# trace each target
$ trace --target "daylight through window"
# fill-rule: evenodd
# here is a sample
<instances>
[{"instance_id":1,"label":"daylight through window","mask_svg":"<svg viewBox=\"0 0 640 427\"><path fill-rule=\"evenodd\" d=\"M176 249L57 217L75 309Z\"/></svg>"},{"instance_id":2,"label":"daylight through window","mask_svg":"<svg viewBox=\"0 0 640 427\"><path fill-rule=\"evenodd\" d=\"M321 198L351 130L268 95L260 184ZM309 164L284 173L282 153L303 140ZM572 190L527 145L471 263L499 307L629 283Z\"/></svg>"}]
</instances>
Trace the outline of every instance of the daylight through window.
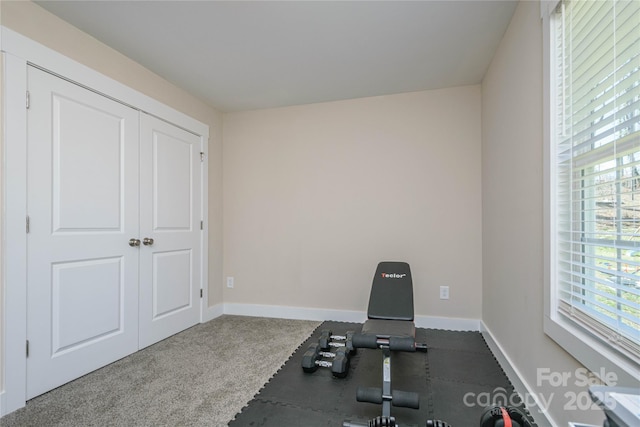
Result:
<instances>
[{"instance_id":1,"label":"daylight through window","mask_svg":"<svg viewBox=\"0 0 640 427\"><path fill-rule=\"evenodd\" d=\"M560 2L554 18L555 26L555 126L554 133L555 167L556 257L555 297L558 312L632 360L638 361L640 354L640 1L573 1Z\"/></svg>"}]
</instances>

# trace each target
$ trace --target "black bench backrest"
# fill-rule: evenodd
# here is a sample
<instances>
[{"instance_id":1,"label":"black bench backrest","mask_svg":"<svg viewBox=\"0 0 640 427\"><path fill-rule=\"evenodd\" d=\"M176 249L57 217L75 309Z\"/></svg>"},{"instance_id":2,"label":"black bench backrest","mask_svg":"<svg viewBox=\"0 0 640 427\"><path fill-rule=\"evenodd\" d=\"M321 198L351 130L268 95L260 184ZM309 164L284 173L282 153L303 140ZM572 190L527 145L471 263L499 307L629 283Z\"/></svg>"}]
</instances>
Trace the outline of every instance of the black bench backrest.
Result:
<instances>
[{"instance_id":1,"label":"black bench backrest","mask_svg":"<svg viewBox=\"0 0 640 427\"><path fill-rule=\"evenodd\" d=\"M411 273L409 264L402 262L380 262L375 273L371 290L367 315L369 319L404 320L413 321L414 317L413 290Z\"/></svg>"}]
</instances>

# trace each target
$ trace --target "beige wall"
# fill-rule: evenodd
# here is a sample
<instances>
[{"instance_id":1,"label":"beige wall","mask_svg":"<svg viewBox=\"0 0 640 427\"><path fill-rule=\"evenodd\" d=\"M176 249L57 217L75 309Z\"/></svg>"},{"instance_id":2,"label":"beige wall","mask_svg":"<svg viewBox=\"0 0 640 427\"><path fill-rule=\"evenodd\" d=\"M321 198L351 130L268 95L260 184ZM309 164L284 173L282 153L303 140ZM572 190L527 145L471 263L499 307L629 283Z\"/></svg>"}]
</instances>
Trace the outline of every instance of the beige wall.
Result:
<instances>
[{"instance_id":1,"label":"beige wall","mask_svg":"<svg viewBox=\"0 0 640 427\"><path fill-rule=\"evenodd\" d=\"M221 113L114 50L56 17L33 3L26 1L0 1L0 10L1 24L110 77L210 126L209 159L209 306L222 302L222 211L221 207L222 195L222 166ZM0 283L0 290L4 290L4 283ZM2 381L0 368L0 385Z\"/></svg>"},{"instance_id":2,"label":"beige wall","mask_svg":"<svg viewBox=\"0 0 640 427\"><path fill-rule=\"evenodd\" d=\"M543 110L542 25L539 2L520 2L482 85L482 113L483 273L483 320L526 381L534 388L538 397L551 400L550 414L559 426L566 426L569 420L602 425L603 414L600 410L566 411L563 406L572 404L565 393L586 393L586 387L576 387L571 379L566 387L550 388L547 381L538 381L537 368L547 368L554 372L574 374L582 366L543 333L543 296Z\"/></svg>"},{"instance_id":3,"label":"beige wall","mask_svg":"<svg viewBox=\"0 0 640 427\"><path fill-rule=\"evenodd\" d=\"M224 303L262 304L366 311L371 283L376 264L384 260L403 260L410 263L414 279L416 315L442 316L481 319L480 86L456 88L230 114L224 115L224 275L235 277L235 288L224 290ZM442 301L438 298L440 285L450 285L451 300Z\"/></svg>"}]
</instances>

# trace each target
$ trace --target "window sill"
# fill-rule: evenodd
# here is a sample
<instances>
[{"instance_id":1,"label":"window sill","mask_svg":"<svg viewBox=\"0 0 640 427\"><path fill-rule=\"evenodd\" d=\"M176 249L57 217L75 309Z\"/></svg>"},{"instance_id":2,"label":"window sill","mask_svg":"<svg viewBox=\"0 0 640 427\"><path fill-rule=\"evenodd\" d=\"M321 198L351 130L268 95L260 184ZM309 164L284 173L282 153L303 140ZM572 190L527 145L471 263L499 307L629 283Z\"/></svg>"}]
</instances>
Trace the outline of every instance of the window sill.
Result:
<instances>
[{"instance_id":1,"label":"window sill","mask_svg":"<svg viewBox=\"0 0 640 427\"><path fill-rule=\"evenodd\" d=\"M612 350L600 341L558 314L554 319L545 314L544 321L544 332L567 352L602 380L610 380L610 386L620 386L637 387L640 380L640 371L637 364ZM613 384L611 373L615 374L616 380Z\"/></svg>"}]
</instances>

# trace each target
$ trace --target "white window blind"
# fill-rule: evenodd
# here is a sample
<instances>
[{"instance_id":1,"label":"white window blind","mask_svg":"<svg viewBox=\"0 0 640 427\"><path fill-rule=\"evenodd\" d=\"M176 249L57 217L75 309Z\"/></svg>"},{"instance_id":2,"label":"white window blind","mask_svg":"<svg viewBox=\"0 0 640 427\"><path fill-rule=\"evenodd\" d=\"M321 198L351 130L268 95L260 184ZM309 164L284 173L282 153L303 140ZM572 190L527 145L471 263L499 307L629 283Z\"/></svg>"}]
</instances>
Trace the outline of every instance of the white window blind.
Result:
<instances>
[{"instance_id":1,"label":"white window blind","mask_svg":"<svg viewBox=\"0 0 640 427\"><path fill-rule=\"evenodd\" d=\"M555 51L556 111L554 137L556 160L555 192L556 250L555 305L559 313L608 344L618 352L638 363L640 359L640 1L588 0L561 1L555 13Z\"/></svg>"}]
</instances>

